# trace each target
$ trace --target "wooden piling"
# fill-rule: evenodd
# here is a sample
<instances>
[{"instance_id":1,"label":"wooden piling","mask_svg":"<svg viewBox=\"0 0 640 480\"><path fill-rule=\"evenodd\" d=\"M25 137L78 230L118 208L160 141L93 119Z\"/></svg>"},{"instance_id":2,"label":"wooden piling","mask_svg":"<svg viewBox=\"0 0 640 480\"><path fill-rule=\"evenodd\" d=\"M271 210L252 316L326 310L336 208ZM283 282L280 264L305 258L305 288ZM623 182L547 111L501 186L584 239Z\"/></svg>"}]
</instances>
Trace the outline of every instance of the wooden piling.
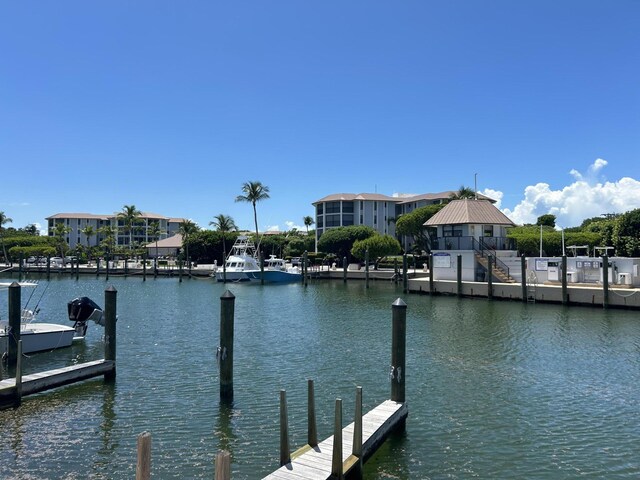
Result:
<instances>
[{"instance_id":1,"label":"wooden piling","mask_svg":"<svg viewBox=\"0 0 640 480\"><path fill-rule=\"evenodd\" d=\"M261 273L261 285L264 285L264 258L263 253L261 250L259 253L259 261ZM305 284L306 286L306 282L305 280Z\"/></svg>"},{"instance_id":2,"label":"wooden piling","mask_svg":"<svg viewBox=\"0 0 640 480\"><path fill-rule=\"evenodd\" d=\"M365 288L369 288L369 251L370 250L366 249L365 254Z\"/></svg>"},{"instance_id":3,"label":"wooden piling","mask_svg":"<svg viewBox=\"0 0 640 480\"><path fill-rule=\"evenodd\" d=\"M106 281L110 280L109 279L110 265L110 256L107 252L106 259Z\"/></svg>"},{"instance_id":4,"label":"wooden piling","mask_svg":"<svg viewBox=\"0 0 640 480\"><path fill-rule=\"evenodd\" d=\"M488 281L488 286L487 295L489 299L493 299L493 257L492 255L488 255L487 260L488 258L488 278L487 283Z\"/></svg>"},{"instance_id":5,"label":"wooden piling","mask_svg":"<svg viewBox=\"0 0 640 480\"><path fill-rule=\"evenodd\" d=\"M233 399L233 356L234 334L234 316L235 296L228 290L226 290L220 298L221 302L220 319L220 345L217 353L220 371L220 395L221 399L229 401Z\"/></svg>"},{"instance_id":6,"label":"wooden piling","mask_svg":"<svg viewBox=\"0 0 640 480\"><path fill-rule=\"evenodd\" d=\"M344 255L342 264L343 268L343 283L347 283L347 270L348 266L347 261L347 257L345 256Z\"/></svg>"},{"instance_id":7,"label":"wooden piling","mask_svg":"<svg viewBox=\"0 0 640 480\"><path fill-rule=\"evenodd\" d=\"M183 282L182 281L183 271L183 263L181 259L178 261L179 267L179 283Z\"/></svg>"},{"instance_id":8,"label":"wooden piling","mask_svg":"<svg viewBox=\"0 0 640 480\"><path fill-rule=\"evenodd\" d=\"M100 275L100 271L101 259L99 256L96 260L96 277L99 277Z\"/></svg>"},{"instance_id":9,"label":"wooden piling","mask_svg":"<svg viewBox=\"0 0 640 480\"><path fill-rule=\"evenodd\" d=\"M286 390L280 390L280 466L285 465L291 461L290 454L289 439L288 418L286 398Z\"/></svg>"},{"instance_id":10,"label":"wooden piling","mask_svg":"<svg viewBox=\"0 0 640 480\"><path fill-rule=\"evenodd\" d=\"M105 307L104 311L105 325L105 333L104 337L105 349L105 360L109 360L113 361L113 369L105 374L105 381L111 381L115 380L116 374L116 332L117 310L117 291L114 286L109 286L105 291Z\"/></svg>"},{"instance_id":11,"label":"wooden piling","mask_svg":"<svg viewBox=\"0 0 640 480\"><path fill-rule=\"evenodd\" d=\"M332 479L344 480L343 467L343 453L342 430L342 399L336 399L335 406L334 436L333 441L332 462L331 473Z\"/></svg>"},{"instance_id":12,"label":"wooden piling","mask_svg":"<svg viewBox=\"0 0 640 480\"><path fill-rule=\"evenodd\" d=\"M303 281L305 288L308 284L308 253L306 250L303 255Z\"/></svg>"},{"instance_id":13,"label":"wooden piling","mask_svg":"<svg viewBox=\"0 0 640 480\"><path fill-rule=\"evenodd\" d=\"M80 263L80 259L78 256L76 259L75 275L76 273L76 281L79 280ZM71 261L72 269L73 267L73 258Z\"/></svg>"},{"instance_id":14,"label":"wooden piling","mask_svg":"<svg viewBox=\"0 0 640 480\"><path fill-rule=\"evenodd\" d=\"M406 360L406 320L407 304L399 297L392 305L392 344L391 367L390 377L391 381L391 400L397 402L405 402L405 396Z\"/></svg>"},{"instance_id":15,"label":"wooden piling","mask_svg":"<svg viewBox=\"0 0 640 480\"><path fill-rule=\"evenodd\" d=\"M408 291L408 273L407 258L406 254L407 253L403 254L402 262L403 278L403 292L406 294Z\"/></svg>"},{"instance_id":16,"label":"wooden piling","mask_svg":"<svg viewBox=\"0 0 640 480\"><path fill-rule=\"evenodd\" d=\"M231 480L231 460L230 453L225 450L216 453L215 466L215 480Z\"/></svg>"},{"instance_id":17,"label":"wooden piling","mask_svg":"<svg viewBox=\"0 0 640 480\"><path fill-rule=\"evenodd\" d=\"M8 366L11 368L15 367L17 363L18 353L18 344L21 338L21 288L18 282L12 282L8 289L8 322L9 326L8 335Z\"/></svg>"},{"instance_id":18,"label":"wooden piling","mask_svg":"<svg viewBox=\"0 0 640 480\"><path fill-rule=\"evenodd\" d=\"M23 254L20 254L18 265L19 277L19 281L22 281L23 277L23 267L24 269L23 263L24 259L23 258Z\"/></svg>"},{"instance_id":19,"label":"wooden piling","mask_svg":"<svg viewBox=\"0 0 640 480\"><path fill-rule=\"evenodd\" d=\"M312 379L308 379L308 426L307 443L312 447L316 447L318 444L318 438L316 421L315 406L314 386L314 382Z\"/></svg>"},{"instance_id":20,"label":"wooden piling","mask_svg":"<svg viewBox=\"0 0 640 480\"><path fill-rule=\"evenodd\" d=\"M146 281L146 277L147 257L146 251L145 254L143 256L143 281Z\"/></svg>"},{"instance_id":21,"label":"wooden piling","mask_svg":"<svg viewBox=\"0 0 640 480\"><path fill-rule=\"evenodd\" d=\"M433 295L435 291L434 276L433 259L433 255L431 252L428 257L429 277L429 291L430 295Z\"/></svg>"},{"instance_id":22,"label":"wooden piling","mask_svg":"<svg viewBox=\"0 0 640 480\"><path fill-rule=\"evenodd\" d=\"M525 304L528 300L527 289L527 275L526 258L523 253L521 256L521 271L522 279L521 277L522 296L522 300Z\"/></svg>"},{"instance_id":23,"label":"wooden piling","mask_svg":"<svg viewBox=\"0 0 640 480\"><path fill-rule=\"evenodd\" d=\"M354 415L354 429L352 447L352 455L358 458L358 465L355 467L358 478L362 478L363 452L363 424L362 401L362 387L358 386L356 389L355 414Z\"/></svg>"},{"instance_id":24,"label":"wooden piling","mask_svg":"<svg viewBox=\"0 0 640 480\"><path fill-rule=\"evenodd\" d=\"M142 432L137 439L137 455L136 476L136 480L150 480L151 476L151 434L147 432Z\"/></svg>"},{"instance_id":25,"label":"wooden piling","mask_svg":"<svg viewBox=\"0 0 640 480\"><path fill-rule=\"evenodd\" d=\"M398 275L399 275L397 258L394 258L394 282L397 286L398 282Z\"/></svg>"},{"instance_id":26,"label":"wooden piling","mask_svg":"<svg viewBox=\"0 0 640 480\"><path fill-rule=\"evenodd\" d=\"M20 406L22 397L22 355L23 343L21 339L18 343L17 356L16 368L15 377L15 389L14 406L16 407Z\"/></svg>"},{"instance_id":27,"label":"wooden piling","mask_svg":"<svg viewBox=\"0 0 640 480\"><path fill-rule=\"evenodd\" d=\"M51 261L51 257L49 256L47 256L46 277L48 282L50 279L50 273Z\"/></svg>"},{"instance_id":28,"label":"wooden piling","mask_svg":"<svg viewBox=\"0 0 640 480\"><path fill-rule=\"evenodd\" d=\"M603 308L607 309L609 306L609 264L608 255L604 255L600 258L602 258L602 267L603 289Z\"/></svg>"},{"instance_id":29,"label":"wooden piling","mask_svg":"<svg viewBox=\"0 0 640 480\"><path fill-rule=\"evenodd\" d=\"M562 304L566 306L568 302L567 281L567 259L566 255L563 255L561 264L562 294Z\"/></svg>"},{"instance_id":30,"label":"wooden piling","mask_svg":"<svg viewBox=\"0 0 640 480\"><path fill-rule=\"evenodd\" d=\"M457 293L458 297L462 297L462 255L458 253L457 258Z\"/></svg>"}]
</instances>

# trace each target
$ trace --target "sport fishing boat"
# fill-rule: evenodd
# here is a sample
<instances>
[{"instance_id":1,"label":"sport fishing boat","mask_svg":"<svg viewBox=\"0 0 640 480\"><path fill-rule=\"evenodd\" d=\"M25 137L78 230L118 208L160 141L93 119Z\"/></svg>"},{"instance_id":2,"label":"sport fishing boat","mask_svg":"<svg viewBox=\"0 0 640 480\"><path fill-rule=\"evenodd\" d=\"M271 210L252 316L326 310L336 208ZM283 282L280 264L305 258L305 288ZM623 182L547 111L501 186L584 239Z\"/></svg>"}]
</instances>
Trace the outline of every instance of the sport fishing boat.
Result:
<instances>
[{"instance_id":1,"label":"sport fishing boat","mask_svg":"<svg viewBox=\"0 0 640 480\"><path fill-rule=\"evenodd\" d=\"M225 281L225 276L227 282L243 282L251 280L246 272L260 270L255 247L252 241L246 236L239 236L234 243L223 267L218 267L215 273L216 280L220 282Z\"/></svg>"},{"instance_id":2,"label":"sport fishing boat","mask_svg":"<svg viewBox=\"0 0 640 480\"><path fill-rule=\"evenodd\" d=\"M259 269L245 272L252 282L260 282L264 279L264 283L289 283L301 281L302 277L302 274L298 266L287 266L284 260L273 255L271 255L269 259L265 260L263 272Z\"/></svg>"}]
</instances>

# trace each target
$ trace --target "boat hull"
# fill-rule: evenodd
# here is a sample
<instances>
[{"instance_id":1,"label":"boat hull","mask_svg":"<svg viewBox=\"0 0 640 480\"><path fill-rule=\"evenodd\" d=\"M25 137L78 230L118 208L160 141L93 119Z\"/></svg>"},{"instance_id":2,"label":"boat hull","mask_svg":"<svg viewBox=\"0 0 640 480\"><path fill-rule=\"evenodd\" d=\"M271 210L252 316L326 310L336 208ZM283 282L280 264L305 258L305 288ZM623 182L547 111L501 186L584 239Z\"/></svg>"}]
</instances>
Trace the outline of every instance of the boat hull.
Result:
<instances>
[{"instance_id":1,"label":"boat hull","mask_svg":"<svg viewBox=\"0 0 640 480\"><path fill-rule=\"evenodd\" d=\"M25 354L62 348L71 346L74 339L75 329L63 325L44 323L32 323L27 325L21 330L22 350ZM8 335L5 333L0 333L0 352L8 352Z\"/></svg>"},{"instance_id":2,"label":"boat hull","mask_svg":"<svg viewBox=\"0 0 640 480\"><path fill-rule=\"evenodd\" d=\"M226 282L247 282L250 280L245 271L226 271ZM222 270L219 270L215 273L215 277L218 282L224 282L225 275Z\"/></svg>"},{"instance_id":3,"label":"boat hull","mask_svg":"<svg viewBox=\"0 0 640 480\"><path fill-rule=\"evenodd\" d=\"M265 283L292 283L302 281L302 274L293 272L270 270L265 270L264 272L258 271L252 271L246 272L251 282L260 282L263 278Z\"/></svg>"}]
</instances>

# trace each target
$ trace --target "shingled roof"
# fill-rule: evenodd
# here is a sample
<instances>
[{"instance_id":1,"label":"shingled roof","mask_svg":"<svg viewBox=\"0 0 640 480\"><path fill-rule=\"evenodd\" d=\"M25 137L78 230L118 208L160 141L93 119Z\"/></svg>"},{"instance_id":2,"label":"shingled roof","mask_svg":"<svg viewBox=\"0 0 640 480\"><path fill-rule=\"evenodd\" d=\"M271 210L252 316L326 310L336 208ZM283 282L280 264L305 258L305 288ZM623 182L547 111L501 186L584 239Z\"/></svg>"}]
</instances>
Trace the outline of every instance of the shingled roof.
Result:
<instances>
[{"instance_id":1,"label":"shingled roof","mask_svg":"<svg viewBox=\"0 0 640 480\"><path fill-rule=\"evenodd\" d=\"M429 226L464 224L483 224L515 226L512 221L489 201L485 200L465 199L451 201L441 210L430 218L424 225Z\"/></svg>"}]
</instances>

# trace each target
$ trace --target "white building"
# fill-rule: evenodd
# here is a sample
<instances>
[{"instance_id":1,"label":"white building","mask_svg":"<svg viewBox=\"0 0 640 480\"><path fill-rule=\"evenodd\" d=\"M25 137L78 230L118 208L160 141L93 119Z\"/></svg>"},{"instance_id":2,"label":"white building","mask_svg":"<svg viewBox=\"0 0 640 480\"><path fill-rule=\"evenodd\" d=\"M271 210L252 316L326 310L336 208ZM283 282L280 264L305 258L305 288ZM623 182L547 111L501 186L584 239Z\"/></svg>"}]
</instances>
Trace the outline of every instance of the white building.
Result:
<instances>
[{"instance_id":1,"label":"white building","mask_svg":"<svg viewBox=\"0 0 640 480\"><path fill-rule=\"evenodd\" d=\"M62 224L70 229L65 239L71 249L78 245L89 246L96 246L105 240L105 235L101 232L101 228L109 226L117 230L116 241L117 245L129 245L129 232L125 229L124 220L116 214L106 215L101 215L86 213L59 213L46 218L48 225L48 236L54 236L56 224ZM161 233L159 238L163 239L175 235L179 229L179 224L186 220L181 218L173 218L151 213L142 212L138 222L132 229L131 236L133 244L144 245L156 239L150 233L154 223L158 223ZM92 233L87 237L87 227L91 227Z\"/></svg>"}]
</instances>

